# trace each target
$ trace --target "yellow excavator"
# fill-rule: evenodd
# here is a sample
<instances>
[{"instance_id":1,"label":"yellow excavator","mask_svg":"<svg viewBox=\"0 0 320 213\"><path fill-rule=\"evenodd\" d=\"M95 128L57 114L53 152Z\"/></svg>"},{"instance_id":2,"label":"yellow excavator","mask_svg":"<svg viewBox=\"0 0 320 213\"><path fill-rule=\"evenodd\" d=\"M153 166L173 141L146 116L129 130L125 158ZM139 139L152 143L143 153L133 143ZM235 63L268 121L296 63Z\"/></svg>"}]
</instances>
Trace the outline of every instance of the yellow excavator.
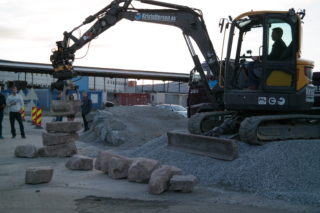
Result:
<instances>
[{"instance_id":1,"label":"yellow excavator","mask_svg":"<svg viewBox=\"0 0 320 213\"><path fill-rule=\"evenodd\" d=\"M170 136L176 146L192 151L194 147L192 141L203 141L201 151L220 150L215 154L226 154L223 158L233 160L237 155L236 143L224 137L235 137L239 140L252 144L261 145L270 141L294 139L309 139L320 138L319 111L319 103L315 103L315 93L316 87L312 81L312 72L314 65L313 61L301 59L301 45L302 31L301 21L305 15L305 11L295 12L292 8L288 11L253 11L244 13L233 19L221 22L221 27L230 26L226 58L223 62L219 74L217 86L208 89L210 84L203 81L198 72L193 70L191 74L189 96L189 115L193 114L189 120L189 131L194 134L174 134ZM204 98L203 93L212 92L214 100L207 95L204 100L198 98ZM213 76L208 68L206 77L208 82ZM207 137L195 135L213 136L210 141ZM184 136L184 141L179 139ZM278 33L278 38L274 37Z\"/></svg>"},{"instance_id":2,"label":"yellow excavator","mask_svg":"<svg viewBox=\"0 0 320 213\"><path fill-rule=\"evenodd\" d=\"M314 104L315 87L312 83L312 70L314 66L312 61L301 59L301 21L305 15L305 11L295 11L291 9L287 11L252 11L241 15L235 18L224 19L220 24L222 30L230 26L229 36L225 60L219 60L210 39L201 10L185 6L150 0L141 0L142 3L163 7L165 9L138 9L132 6L132 0L114 0L107 6L97 13L86 18L84 22L70 32L65 32L63 40L57 42L57 48L50 57L54 69L53 76L59 80L52 88L72 87L66 81L74 76L73 67L75 52L122 19L168 25L177 27L181 29L195 66L190 75L190 85L189 98L204 96L198 92L201 88L212 108L206 111L205 116L201 110L189 119L190 126L200 129L198 134L172 132L168 133L168 146L225 160L232 160L238 156L236 140L224 136L230 135L250 144L260 144L276 140L320 138L319 109ZM96 21L85 33L78 38L72 34L81 26ZM207 69L201 63L193 45L192 40L196 43L206 63ZM209 129L201 131L201 126L206 126L207 121L215 124Z\"/></svg>"}]
</instances>

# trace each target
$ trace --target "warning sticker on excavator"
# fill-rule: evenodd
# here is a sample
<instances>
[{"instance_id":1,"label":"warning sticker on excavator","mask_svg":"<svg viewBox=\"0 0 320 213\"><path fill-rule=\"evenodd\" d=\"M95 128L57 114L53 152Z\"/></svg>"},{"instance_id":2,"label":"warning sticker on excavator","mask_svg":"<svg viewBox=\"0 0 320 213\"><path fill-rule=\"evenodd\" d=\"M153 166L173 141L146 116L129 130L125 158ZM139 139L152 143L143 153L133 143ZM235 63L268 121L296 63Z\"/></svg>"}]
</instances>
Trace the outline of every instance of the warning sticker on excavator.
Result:
<instances>
[{"instance_id":1,"label":"warning sticker on excavator","mask_svg":"<svg viewBox=\"0 0 320 213\"><path fill-rule=\"evenodd\" d=\"M313 86L307 86L306 89L306 102L314 102L315 92L316 88Z\"/></svg>"},{"instance_id":2,"label":"warning sticker on excavator","mask_svg":"<svg viewBox=\"0 0 320 213\"><path fill-rule=\"evenodd\" d=\"M286 101L284 97L280 97L279 99L278 97L277 104L279 105L283 105L287 102Z\"/></svg>"},{"instance_id":3,"label":"warning sticker on excavator","mask_svg":"<svg viewBox=\"0 0 320 213\"><path fill-rule=\"evenodd\" d=\"M267 97L258 97L258 104L261 105L266 105L267 103Z\"/></svg>"},{"instance_id":4,"label":"warning sticker on excavator","mask_svg":"<svg viewBox=\"0 0 320 213\"><path fill-rule=\"evenodd\" d=\"M285 105L286 101L287 100L283 97L258 97L258 104L261 105L277 105L281 106Z\"/></svg>"},{"instance_id":5,"label":"warning sticker on excavator","mask_svg":"<svg viewBox=\"0 0 320 213\"><path fill-rule=\"evenodd\" d=\"M271 105L275 105L276 103L276 98L275 97L271 97L268 99L268 103Z\"/></svg>"}]
</instances>

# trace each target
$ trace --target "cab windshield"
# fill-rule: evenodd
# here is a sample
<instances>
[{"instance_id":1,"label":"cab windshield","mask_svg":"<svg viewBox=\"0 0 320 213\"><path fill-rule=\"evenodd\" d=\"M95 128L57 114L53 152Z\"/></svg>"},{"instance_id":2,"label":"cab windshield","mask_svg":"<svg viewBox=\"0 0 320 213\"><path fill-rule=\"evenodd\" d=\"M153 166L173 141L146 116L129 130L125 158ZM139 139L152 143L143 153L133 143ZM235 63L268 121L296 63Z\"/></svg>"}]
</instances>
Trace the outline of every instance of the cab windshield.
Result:
<instances>
[{"instance_id":1,"label":"cab windshield","mask_svg":"<svg viewBox=\"0 0 320 213\"><path fill-rule=\"evenodd\" d=\"M238 38L235 40L239 40L239 36L242 36L242 43L240 47L239 45L237 50L237 45L234 45L233 49L233 58L237 58L236 55L237 53L241 55L248 55L248 50L250 53L250 55L254 56L258 56L262 54L263 34L263 30L262 19L261 17L249 16L251 17L246 17L237 21L235 34Z\"/></svg>"}]
</instances>

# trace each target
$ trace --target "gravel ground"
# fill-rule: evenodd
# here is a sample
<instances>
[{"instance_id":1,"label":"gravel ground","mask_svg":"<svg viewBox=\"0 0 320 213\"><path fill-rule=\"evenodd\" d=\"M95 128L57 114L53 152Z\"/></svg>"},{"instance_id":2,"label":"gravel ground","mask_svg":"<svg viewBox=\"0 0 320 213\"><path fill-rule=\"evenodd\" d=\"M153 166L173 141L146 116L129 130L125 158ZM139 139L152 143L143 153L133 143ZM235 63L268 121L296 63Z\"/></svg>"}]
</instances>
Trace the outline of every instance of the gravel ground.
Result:
<instances>
[{"instance_id":1,"label":"gravel ground","mask_svg":"<svg viewBox=\"0 0 320 213\"><path fill-rule=\"evenodd\" d=\"M0 212L12 213L29 212L75 212L80 213L113 211L120 212L169 212L173 213L180 212L215 212L220 213L224 212L233 213L316 213L320 212L320 206L315 201L318 197L319 188L315 182L319 176L315 175L319 167L314 166L314 161L306 161L317 153L316 143L306 146L299 142L291 142L300 144L302 148L294 146L290 146L294 151L298 149L302 153L296 152L299 159L284 156L284 159L296 167L301 177L295 174L286 180L295 181L299 184L280 185L279 190L268 195L277 199L265 199L267 185L264 181L269 177L263 177L263 174L258 175L260 182L256 182L252 185L246 185L250 178L243 179L237 171L245 173L250 170L253 164L246 161L252 160L259 166L260 160L252 159L256 156L266 159L273 149L267 145L263 147L251 147L240 143L240 157L232 163L180 152L166 148L166 137L162 136L149 141L138 147L125 149L107 146L102 143L77 141L79 154L95 157L99 150L115 149L124 155L137 156L145 156L158 159L163 163L180 166L187 173L194 173L201 181L193 193L179 193L167 192L159 196L149 195L146 185L133 183L126 180L114 180L99 171L70 171L65 166L66 158L38 158L26 159L13 157L15 146L29 143L38 147L42 146L42 136L43 129L36 129L28 122L24 123L28 139L22 139L18 137L11 139L8 116L6 115L3 123L5 139L0 141L1 148L0 161L1 168L0 173ZM29 185L24 185L25 168L32 166L50 166L55 169L53 180L49 184ZM292 151L275 142L278 153ZM287 168L284 161L282 169L291 175L292 167ZM272 180L277 187L285 179L284 178L277 180ZM259 196L257 193L242 193L249 190L253 192L258 191L263 196ZM44 125L53 119L44 117ZM303 204L289 202L280 199L294 200ZM289 194L288 185L296 187ZM225 179L233 174L238 174L234 178ZM265 183L261 189L256 187L261 183ZM311 198L309 203L304 201L307 197ZM223 179L225 183L225 188L221 188ZM245 167L236 168L238 165L245 165ZM81 116L75 119L81 121ZM300 155L306 152L310 155ZM271 166L263 170L274 168ZM160 201L167 201L162 205ZM299 182L306 181L305 185Z\"/></svg>"},{"instance_id":2,"label":"gravel ground","mask_svg":"<svg viewBox=\"0 0 320 213\"><path fill-rule=\"evenodd\" d=\"M252 192L273 199L279 199L306 205L320 206L320 143L318 140L308 141L297 141L275 142L261 146L251 146L241 142L238 143L239 151L239 158L231 162L218 160L211 158L182 152L167 148L167 138L163 136L149 142L142 146L130 151L122 152L119 154L135 157L146 157L159 160L163 164L174 165L182 169L188 174L192 174L198 177L200 185L214 185L225 188L238 191Z\"/></svg>"},{"instance_id":3,"label":"gravel ground","mask_svg":"<svg viewBox=\"0 0 320 213\"><path fill-rule=\"evenodd\" d=\"M105 146L105 149L110 149L121 154L132 157L145 157L159 160L163 164L173 165L179 167L187 174L192 174L199 178L199 185L221 187L235 191L255 193L271 199L278 199L304 205L310 205L320 207L320 140L309 140L307 141L297 140L278 142L272 142L262 146L252 146L242 142L238 142L239 158L233 161L226 161L218 160L208 157L191 154L167 148L167 138L164 133L171 130L185 129L187 120L172 112L162 111L153 107L115 107L102 112L98 112L93 125L101 128L82 136L82 139L88 137L90 142L97 138L102 129L108 129L113 120L126 127L123 131L125 132L125 142L117 147ZM108 145L100 140L100 144Z\"/></svg>"}]
</instances>

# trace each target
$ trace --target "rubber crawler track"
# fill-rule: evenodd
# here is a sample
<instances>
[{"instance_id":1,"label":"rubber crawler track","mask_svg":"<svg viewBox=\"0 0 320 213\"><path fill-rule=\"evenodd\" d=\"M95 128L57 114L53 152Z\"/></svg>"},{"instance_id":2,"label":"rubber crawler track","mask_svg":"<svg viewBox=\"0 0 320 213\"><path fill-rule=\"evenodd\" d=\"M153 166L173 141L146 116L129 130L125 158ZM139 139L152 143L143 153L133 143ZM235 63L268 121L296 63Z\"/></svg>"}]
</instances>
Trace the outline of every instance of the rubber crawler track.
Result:
<instances>
[{"instance_id":1,"label":"rubber crawler track","mask_svg":"<svg viewBox=\"0 0 320 213\"><path fill-rule=\"evenodd\" d=\"M266 137L263 141L259 139L258 131L259 125L267 121L275 121L273 122L284 120L305 119L309 119L320 120L320 115L315 115L295 114L291 114L287 115L276 115L258 116L248 117L244 119L241 123L239 131L240 139L245 142L256 145L261 145L267 141L269 140ZM288 135L277 138L272 137L272 139L270 137L270 140L278 140L297 139L302 139L301 135L300 134L299 138L295 138L293 135L288 134ZM319 138L320 136L320 132L319 130L319 134L314 136L310 137L303 125L301 125L301 132L305 132L305 134L303 138ZM284 131L288 130L284 128L283 131ZM319 125L317 122L315 125Z\"/></svg>"},{"instance_id":2,"label":"rubber crawler track","mask_svg":"<svg viewBox=\"0 0 320 213\"><path fill-rule=\"evenodd\" d=\"M188 129L190 133L194 134L198 134L198 135L202 134L208 130L205 131L202 127L204 126L203 122L207 121L210 117L212 117L224 115L230 115L234 113L235 112L230 112L219 111L215 112L209 112L197 113L189 118L188 123ZM219 125L224 121L222 119L221 122ZM216 126L212 126L212 128L210 129L212 129Z\"/></svg>"}]
</instances>

